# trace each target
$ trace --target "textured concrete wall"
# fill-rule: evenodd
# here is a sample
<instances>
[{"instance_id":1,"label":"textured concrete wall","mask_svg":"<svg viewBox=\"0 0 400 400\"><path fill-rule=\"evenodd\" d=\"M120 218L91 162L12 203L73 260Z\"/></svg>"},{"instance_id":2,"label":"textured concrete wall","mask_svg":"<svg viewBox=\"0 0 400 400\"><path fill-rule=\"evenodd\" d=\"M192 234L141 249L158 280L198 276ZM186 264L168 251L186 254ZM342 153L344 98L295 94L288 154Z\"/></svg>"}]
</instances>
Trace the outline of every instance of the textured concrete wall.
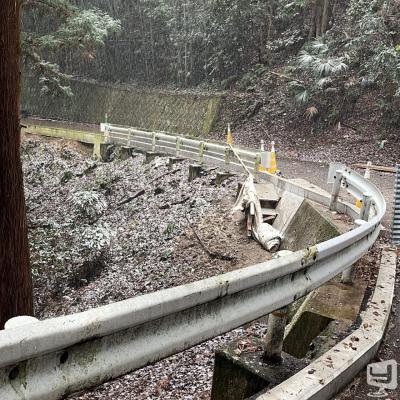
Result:
<instances>
[{"instance_id":1,"label":"textured concrete wall","mask_svg":"<svg viewBox=\"0 0 400 400\"><path fill-rule=\"evenodd\" d=\"M98 124L104 121L104 115L108 113L108 122L115 124L126 125L139 128L168 131L188 135L208 135L217 117L221 100L221 96L213 95L187 94L140 89L78 81L72 81L70 84L74 94L71 98L46 96L40 96L40 88L35 78L25 78L23 83L22 104L22 109L33 115L47 118Z\"/></svg>"},{"instance_id":2,"label":"textured concrete wall","mask_svg":"<svg viewBox=\"0 0 400 400\"><path fill-rule=\"evenodd\" d=\"M295 251L323 242L339 235L340 233L335 225L332 224L318 209L316 205L306 200L304 200L293 217L292 216L284 231L284 235L281 248Z\"/></svg>"}]
</instances>

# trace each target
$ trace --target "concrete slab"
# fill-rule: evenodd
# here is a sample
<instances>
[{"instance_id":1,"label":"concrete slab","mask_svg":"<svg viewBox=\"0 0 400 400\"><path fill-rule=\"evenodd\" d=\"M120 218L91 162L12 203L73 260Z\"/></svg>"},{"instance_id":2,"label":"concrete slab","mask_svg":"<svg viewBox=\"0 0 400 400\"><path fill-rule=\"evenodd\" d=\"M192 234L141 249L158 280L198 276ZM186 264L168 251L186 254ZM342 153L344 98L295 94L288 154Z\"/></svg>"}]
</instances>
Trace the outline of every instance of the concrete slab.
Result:
<instances>
[{"instance_id":1,"label":"concrete slab","mask_svg":"<svg viewBox=\"0 0 400 400\"><path fill-rule=\"evenodd\" d=\"M275 210L277 214L277 216L272 226L280 232L284 232L287 226L300 207L304 199L301 197L294 194L288 192L284 192Z\"/></svg>"},{"instance_id":2,"label":"concrete slab","mask_svg":"<svg viewBox=\"0 0 400 400\"><path fill-rule=\"evenodd\" d=\"M277 202L280 200L280 196L279 196L275 187L273 184L265 183L256 183L255 186L260 202L265 201L270 201Z\"/></svg>"},{"instance_id":3,"label":"concrete slab","mask_svg":"<svg viewBox=\"0 0 400 400\"><path fill-rule=\"evenodd\" d=\"M340 233L336 226L331 222L315 207L313 203L305 199L297 210L295 214L289 221L283 231L283 237L281 249L284 249L294 251L300 250L305 248L330 239L339 235Z\"/></svg>"},{"instance_id":4,"label":"concrete slab","mask_svg":"<svg viewBox=\"0 0 400 400\"><path fill-rule=\"evenodd\" d=\"M264 344L259 338L246 336L232 342L226 347L216 351L215 358L215 362L211 400L242 400L250 398L266 388L271 388L282 382L296 372L302 369L307 364L303 361L298 360L287 354L283 354L283 361L281 365L270 365L264 362L262 358L265 350Z\"/></svg>"},{"instance_id":5,"label":"concrete slab","mask_svg":"<svg viewBox=\"0 0 400 400\"><path fill-rule=\"evenodd\" d=\"M158 152L147 151L146 153L145 151L145 159L144 163L147 164L151 162L155 159L160 156L162 156L162 154Z\"/></svg>"},{"instance_id":6,"label":"concrete slab","mask_svg":"<svg viewBox=\"0 0 400 400\"><path fill-rule=\"evenodd\" d=\"M303 303L286 329L284 343L283 347L284 351L296 357L300 358L305 356L309 350L310 344L321 332L325 330L331 321L342 321L349 327L357 318L364 296L366 285L359 283L353 286L346 285L335 281L330 281L329 283L321 287L310 294Z\"/></svg>"}]
</instances>

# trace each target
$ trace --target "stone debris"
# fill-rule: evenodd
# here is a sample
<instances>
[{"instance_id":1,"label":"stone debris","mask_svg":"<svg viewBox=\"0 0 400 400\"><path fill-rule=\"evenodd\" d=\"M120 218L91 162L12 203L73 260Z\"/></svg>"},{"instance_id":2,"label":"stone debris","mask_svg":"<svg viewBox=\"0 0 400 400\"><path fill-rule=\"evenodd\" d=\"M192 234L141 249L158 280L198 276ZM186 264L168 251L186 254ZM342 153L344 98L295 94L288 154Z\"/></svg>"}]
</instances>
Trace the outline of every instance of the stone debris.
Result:
<instances>
[{"instance_id":1,"label":"stone debris","mask_svg":"<svg viewBox=\"0 0 400 400\"><path fill-rule=\"evenodd\" d=\"M22 150L34 284L35 314L40 319L76 312L201 279L268 259L270 255L240 229L241 221L236 221L230 216L237 189L237 183L242 177L231 177L217 187L214 183L217 170L188 183L189 161L184 161L174 166L175 171L168 171L168 157L159 157L148 164L144 164L145 156L138 154L124 161L118 160L117 153L113 162L101 163L91 161L90 150L81 145L28 137L22 143ZM265 331L265 324L255 323L228 333L184 352L86 392L75 395L72 399L208 399L211 387L215 349L247 332L260 337ZM231 260L212 258L203 250L188 223L188 218L211 252L230 256Z\"/></svg>"}]
</instances>

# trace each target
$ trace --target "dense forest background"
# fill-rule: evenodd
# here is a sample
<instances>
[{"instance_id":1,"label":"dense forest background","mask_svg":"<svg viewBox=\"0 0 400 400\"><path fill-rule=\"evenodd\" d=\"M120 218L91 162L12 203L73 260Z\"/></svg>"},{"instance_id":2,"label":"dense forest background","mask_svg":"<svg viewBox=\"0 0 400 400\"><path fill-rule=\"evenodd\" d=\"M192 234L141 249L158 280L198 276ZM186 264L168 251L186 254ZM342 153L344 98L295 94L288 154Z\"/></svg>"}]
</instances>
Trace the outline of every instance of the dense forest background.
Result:
<instances>
[{"instance_id":1,"label":"dense forest background","mask_svg":"<svg viewBox=\"0 0 400 400\"><path fill-rule=\"evenodd\" d=\"M62 42L59 46L49 46L47 41L36 40L58 29L64 17L60 11L42 7L26 7L23 22L23 29L28 47L63 72L62 79L69 76L113 83L128 83L133 85L178 88L199 88L205 90L232 90L254 94L258 99L246 112L252 116L258 113L274 90L274 83L278 79L288 93L287 97L295 112L299 113L308 121L334 125L341 123L353 112L359 98L367 92L373 91L382 117L381 123L387 127L398 127L400 123L399 103L400 85L400 0L149 0L73 0L68 2L85 9L97 8L121 23L120 29L113 29L113 23L104 13L104 29L111 32L103 46L76 50L76 44Z\"/></svg>"}]
</instances>

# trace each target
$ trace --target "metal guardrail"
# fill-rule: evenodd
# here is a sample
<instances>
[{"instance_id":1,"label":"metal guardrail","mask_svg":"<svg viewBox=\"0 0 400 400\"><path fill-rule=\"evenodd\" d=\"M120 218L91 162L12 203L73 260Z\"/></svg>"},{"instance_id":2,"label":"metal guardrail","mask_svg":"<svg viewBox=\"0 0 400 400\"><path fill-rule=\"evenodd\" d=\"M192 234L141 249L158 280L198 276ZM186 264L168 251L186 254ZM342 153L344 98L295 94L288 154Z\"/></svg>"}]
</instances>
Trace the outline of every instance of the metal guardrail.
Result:
<instances>
[{"instance_id":1,"label":"metal guardrail","mask_svg":"<svg viewBox=\"0 0 400 400\"><path fill-rule=\"evenodd\" d=\"M79 313L46 320L24 326L0 331L0 400L29 399L59 399L66 395L98 384L157 361L219 335L285 306L315 289L343 271L364 255L379 236L381 221L387 208L383 196L373 184L356 173L347 169L336 175L351 193L369 193L371 197L371 218L351 231L328 241L283 257L211 278L141 296ZM187 157L221 165L233 170L237 168L236 163L228 156L224 145L158 133L150 133L133 129L106 125L105 133L106 141ZM259 172L260 178L273 183L279 191L288 191L328 206L332 203L330 197L277 176ZM356 219L360 216L355 207L339 200L336 204L337 210ZM257 152L242 149L249 158L248 162L255 167L258 159Z\"/></svg>"},{"instance_id":2,"label":"metal guardrail","mask_svg":"<svg viewBox=\"0 0 400 400\"><path fill-rule=\"evenodd\" d=\"M151 152L157 152L173 156L187 158L202 163L226 167L228 169L234 171L242 172L243 168L238 161L229 146L217 142L182 136L171 134L164 132L152 132L125 127L116 125L102 124L102 128L105 138L105 143L116 144L128 147L134 147ZM258 173L261 160L261 153L251 149L235 146L235 150L249 169L255 173Z\"/></svg>"},{"instance_id":3,"label":"metal guardrail","mask_svg":"<svg viewBox=\"0 0 400 400\"><path fill-rule=\"evenodd\" d=\"M386 332L389 321L395 286L396 268L397 255L395 249L384 248L382 252L377 279L374 292L364 311L360 316L362 320L358 328L350 333L347 337L321 356L313 361L303 369L278 385L263 394L255 396L255 400L325 400L333 398L342 389L354 379L355 375L365 367L377 352ZM389 392L384 398L390 398ZM358 398L363 397L359 393Z\"/></svg>"},{"instance_id":4,"label":"metal guardrail","mask_svg":"<svg viewBox=\"0 0 400 400\"><path fill-rule=\"evenodd\" d=\"M400 163L397 167L397 170L395 180L394 194L393 209L392 233L392 242L396 245L400 245Z\"/></svg>"}]
</instances>

